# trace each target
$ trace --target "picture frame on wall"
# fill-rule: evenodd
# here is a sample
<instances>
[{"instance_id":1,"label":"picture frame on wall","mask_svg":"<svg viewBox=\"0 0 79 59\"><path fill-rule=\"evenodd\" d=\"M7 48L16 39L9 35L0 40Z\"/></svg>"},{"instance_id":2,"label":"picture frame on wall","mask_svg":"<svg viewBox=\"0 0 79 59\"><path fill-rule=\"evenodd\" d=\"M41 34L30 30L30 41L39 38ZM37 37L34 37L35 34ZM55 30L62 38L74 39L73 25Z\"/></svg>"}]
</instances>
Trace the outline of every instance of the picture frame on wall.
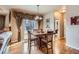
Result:
<instances>
[{"instance_id":1,"label":"picture frame on wall","mask_svg":"<svg viewBox=\"0 0 79 59\"><path fill-rule=\"evenodd\" d=\"M50 28L50 18L47 18L46 21L46 28Z\"/></svg>"},{"instance_id":2,"label":"picture frame on wall","mask_svg":"<svg viewBox=\"0 0 79 59\"><path fill-rule=\"evenodd\" d=\"M71 25L79 25L79 16L74 16L70 18L71 20Z\"/></svg>"}]
</instances>

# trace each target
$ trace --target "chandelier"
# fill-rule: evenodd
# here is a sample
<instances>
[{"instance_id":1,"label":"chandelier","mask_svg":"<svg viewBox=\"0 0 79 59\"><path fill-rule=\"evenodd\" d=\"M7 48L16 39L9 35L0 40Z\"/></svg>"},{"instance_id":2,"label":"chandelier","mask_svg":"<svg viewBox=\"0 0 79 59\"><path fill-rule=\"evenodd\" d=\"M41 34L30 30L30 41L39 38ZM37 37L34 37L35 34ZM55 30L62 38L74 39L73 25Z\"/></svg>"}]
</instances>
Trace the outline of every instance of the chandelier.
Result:
<instances>
[{"instance_id":1,"label":"chandelier","mask_svg":"<svg viewBox=\"0 0 79 59\"><path fill-rule=\"evenodd\" d=\"M35 20L42 20L43 18L41 15L40 17L39 10L40 5L36 5L37 7L37 15L35 16Z\"/></svg>"}]
</instances>

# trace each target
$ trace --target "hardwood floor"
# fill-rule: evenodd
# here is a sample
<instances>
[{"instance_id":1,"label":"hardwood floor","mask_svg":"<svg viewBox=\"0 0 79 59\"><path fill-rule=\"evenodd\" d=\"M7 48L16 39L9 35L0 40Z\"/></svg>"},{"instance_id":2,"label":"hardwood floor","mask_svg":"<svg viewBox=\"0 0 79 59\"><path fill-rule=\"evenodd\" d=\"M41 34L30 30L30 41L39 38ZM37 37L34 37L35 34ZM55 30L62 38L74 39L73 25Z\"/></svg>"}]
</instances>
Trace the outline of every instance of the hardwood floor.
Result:
<instances>
[{"instance_id":1,"label":"hardwood floor","mask_svg":"<svg viewBox=\"0 0 79 59\"><path fill-rule=\"evenodd\" d=\"M53 46L53 50L54 54L79 54L79 50L77 50L70 48L65 45L65 39L56 39L55 41L54 39ZM27 43L23 42L25 43L21 42L17 42L19 43L16 43L12 45L9 46L8 51L7 53L10 54L28 54L28 52ZM45 50L42 51L40 50L35 46L36 47L32 47L32 52L30 53L35 54L45 54L43 53ZM51 52L52 51L48 52L51 53Z\"/></svg>"},{"instance_id":2,"label":"hardwood floor","mask_svg":"<svg viewBox=\"0 0 79 59\"><path fill-rule=\"evenodd\" d=\"M54 54L79 54L79 50L74 49L69 47L64 44L66 43L65 39L57 39L59 40L55 40L54 43Z\"/></svg>"},{"instance_id":3,"label":"hardwood floor","mask_svg":"<svg viewBox=\"0 0 79 59\"><path fill-rule=\"evenodd\" d=\"M23 42L20 42L16 43L12 45L11 44L7 50L9 51L6 53L11 54L28 54L28 44ZM35 46L33 46L32 49L31 54L44 54Z\"/></svg>"}]
</instances>

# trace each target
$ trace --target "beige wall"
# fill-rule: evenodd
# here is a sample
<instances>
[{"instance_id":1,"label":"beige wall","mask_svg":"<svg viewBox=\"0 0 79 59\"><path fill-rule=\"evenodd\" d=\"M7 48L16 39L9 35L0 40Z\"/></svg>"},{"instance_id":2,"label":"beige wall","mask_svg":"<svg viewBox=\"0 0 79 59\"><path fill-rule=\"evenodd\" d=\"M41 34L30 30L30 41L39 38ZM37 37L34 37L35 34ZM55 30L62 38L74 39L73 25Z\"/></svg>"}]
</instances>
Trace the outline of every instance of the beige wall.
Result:
<instances>
[{"instance_id":1,"label":"beige wall","mask_svg":"<svg viewBox=\"0 0 79 59\"><path fill-rule=\"evenodd\" d=\"M79 25L71 25L71 20L70 22L71 19L70 18L75 16L79 16L79 5L69 5L71 6L67 6L67 10L65 22L65 31L66 35L65 33L66 41L66 45L72 48L77 49L79 50Z\"/></svg>"},{"instance_id":2,"label":"beige wall","mask_svg":"<svg viewBox=\"0 0 79 59\"><path fill-rule=\"evenodd\" d=\"M18 42L18 31L16 21L15 16L14 18L12 11L11 13L11 28L12 34L13 34L11 39L11 43Z\"/></svg>"},{"instance_id":3,"label":"beige wall","mask_svg":"<svg viewBox=\"0 0 79 59\"><path fill-rule=\"evenodd\" d=\"M38 29L43 29L43 20L39 21L38 22Z\"/></svg>"},{"instance_id":4,"label":"beige wall","mask_svg":"<svg viewBox=\"0 0 79 59\"><path fill-rule=\"evenodd\" d=\"M25 40L24 39L24 30L23 26L24 28L23 24L23 20L20 28L21 30L21 41Z\"/></svg>"},{"instance_id":5,"label":"beige wall","mask_svg":"<svg viewBox=\"0 0 79 59\"><path fill-rule=\"evenodd\" d=\"M58 24L59 22L58 27L58 38L64 37L64 14L59 13L59 16L57 16L58 18L57 17L58 20ZM55 20L57 19L53 17L56 17L54 16L54 12L53 11L45 15L44 16L44 20L43 21L44 25L43 28L46 29L47 29L46 26L46 19L50 19L50 30L51 28L54 32L55 28L54 30L54 20Z\"/></svg>"},{"instance_id":6,"label":"beige wall","mask_svg":"<svg viewBox=\"0 0 79 59\"><path fill-rule=\"evenodd\" d=\"M5 27L9 27L9 14L6 15L5 23Z\"/></svg>"},{"instance_id":7,"label":"beige wall","mask_svg":"<svg viewBox=\"0 0 79 59\"><path fill-rule=\"evenodd\" d=\"M59 28L60 38L63 38L64 36L64 13L60 13L61 15L60 19L59 20Z\"/></svg>"},{"instance_id":8,"label":"beige wall","mask_svg":"<svg viewBox=\"0 0 79 59\"><path fill-rule=\"evenodd\" d=\"M12 34L11 43L19 41L17 40L18 38L18 30L16 25L16 21L15 16L14 18L12 13L11 16L11 28ZM9 11L8 9L6 13L3 13L5 12L0 13L1 15L5 15L5 29L9 30Z\"/></svg>"},{"instance_id":9,"label":"beige wall","mask_svg":"<svg viewBox=\"0 0 79 59\"><path fill-rule=\"evenodd\" d=\"M5 17L5 28L9 28L9 10L6 10L6 12L0 12L0 15L4 15Z\"/></svg>"},{"instance_id":10,"label":"beige wall","mask_svg":"<svg viewBox=\"0 0 79 59\"><path fill-rule=\"evenodd\" d=\"M43 25L43 29L47 29L46 26L46 19L49 19L50 21L50 29L54 30L54 19L53 12L51 12L44 15Z\"/></svg>"}]
</instances>

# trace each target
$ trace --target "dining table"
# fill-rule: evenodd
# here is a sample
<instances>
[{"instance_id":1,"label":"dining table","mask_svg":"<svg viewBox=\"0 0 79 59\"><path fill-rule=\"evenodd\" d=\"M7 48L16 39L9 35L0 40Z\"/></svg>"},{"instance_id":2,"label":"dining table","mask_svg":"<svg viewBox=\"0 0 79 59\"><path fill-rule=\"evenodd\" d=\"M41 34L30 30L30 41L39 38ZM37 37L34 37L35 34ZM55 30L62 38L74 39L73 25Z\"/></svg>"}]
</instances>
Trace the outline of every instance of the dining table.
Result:
<instances>
[{"instance_id":1,"label":"dining table","mask_svg":"<svg viewBox=\"0 0 79 59\"><path fill-rule=\"evenodd\" d=\"M47 32L32 32L33 35L37 36L41 36L47 34Z\"/></svg>"},{"instance_id":2,"label":"dining table","mask_svg":"<svg viewBox=\"0 0 79 59\"><path fill-rule=\"evenodd\" d=\"M47 32L31 32L32 35L36 36L39 39L37 40L37 45L38 45L39 49L41 48L41 39L42 39L42 37L45 37L46 36ZM45 39L45 38L44 39Z\"/></svg>"},{"instance_id":3,"label":"dining table","mask_svg":"<svg viewBox=\"0 0 79 59\"><path fill-rule=\"evenodd\" d=\"M34 35L35 37L37 37L37 40L36 41L37 44L36 45L37 45L37 48L39 48L39 50L41 50L42 52L45 52L41 49L45 47L44 45L47 45L47 44L50 45L51 44L45 43L46 41L48 41L48 39L51 39L51 36L50 33L53 33L52 36L53 36L53 34L55 34L55 33L53 33L53 31L46 31L46 32L37 32L37 31L33 31L31 32L31 35ZM53 42L53 40L49 42ZM33 37L31 36L31 38ZM53 43L50 43L53 44ZM52 45L51 46L52 47ZM49 35L49 36L48 35ZM50 48L49 49L50 49ZM52 48L51 48L52 49ZM51 50L52 51L52 50ZM53 53L53 52L52 53Z\"/></svg>"}]
</instances>

